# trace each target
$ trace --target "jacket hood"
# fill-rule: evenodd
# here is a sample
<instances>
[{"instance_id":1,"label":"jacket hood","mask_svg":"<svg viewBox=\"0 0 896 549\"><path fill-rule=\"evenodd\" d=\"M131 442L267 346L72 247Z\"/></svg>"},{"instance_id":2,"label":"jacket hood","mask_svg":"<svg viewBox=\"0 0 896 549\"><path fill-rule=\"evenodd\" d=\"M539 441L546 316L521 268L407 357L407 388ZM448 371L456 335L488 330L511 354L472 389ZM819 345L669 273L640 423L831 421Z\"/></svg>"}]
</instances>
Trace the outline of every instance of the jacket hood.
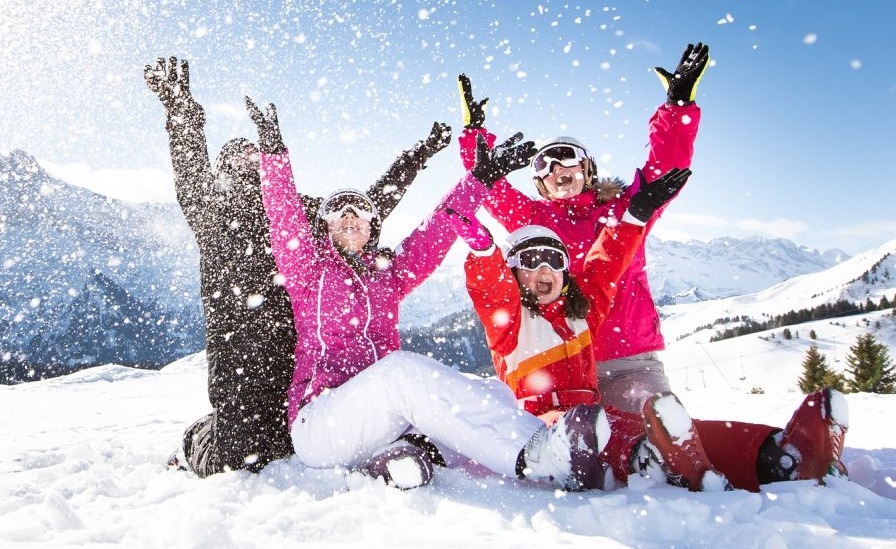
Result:
<instances>
[{"instance_id":1,"label":"jacket hood","mask_svg":"<svg viewBox=\"0 0 896 549\"><path fill-rule=\"evenodd\" d=\"M248 183L260 184L260 180L258 160L250 161L244 158L248 148L255 148L254 143L244 138L234 138L225 143L218 155L212 168L212 174L217 184L224 188L232 188L236 182L243 180Z\"/></svg>"}]
</instances>

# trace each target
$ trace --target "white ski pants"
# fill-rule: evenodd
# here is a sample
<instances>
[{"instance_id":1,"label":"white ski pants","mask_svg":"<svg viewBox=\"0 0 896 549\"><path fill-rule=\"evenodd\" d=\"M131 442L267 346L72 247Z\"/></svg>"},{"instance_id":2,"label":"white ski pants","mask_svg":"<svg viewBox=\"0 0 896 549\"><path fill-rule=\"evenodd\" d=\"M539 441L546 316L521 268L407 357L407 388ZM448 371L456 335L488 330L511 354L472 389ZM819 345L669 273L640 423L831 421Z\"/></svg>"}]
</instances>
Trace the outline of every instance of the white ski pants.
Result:
<instances>
[{"instance_id":1,"label":"white ski pants","mask_svg":"<svg viewBox=\"0 0 896 549\"><path fill-rule=\"evenodd\" d=\"M430 437L438 444L463 455L502 475L515 476L517 456L536 431L545 425L541 420L519 409L511 390L504 383L470 378L428 357L407 351L396 351L366 369L339 387L325 391L301 409L292 427L291 433L296 456L307 466L317 468L338 466L351 467L361 465L375 453L412 429Z\"/></svg>"}]
</instances>

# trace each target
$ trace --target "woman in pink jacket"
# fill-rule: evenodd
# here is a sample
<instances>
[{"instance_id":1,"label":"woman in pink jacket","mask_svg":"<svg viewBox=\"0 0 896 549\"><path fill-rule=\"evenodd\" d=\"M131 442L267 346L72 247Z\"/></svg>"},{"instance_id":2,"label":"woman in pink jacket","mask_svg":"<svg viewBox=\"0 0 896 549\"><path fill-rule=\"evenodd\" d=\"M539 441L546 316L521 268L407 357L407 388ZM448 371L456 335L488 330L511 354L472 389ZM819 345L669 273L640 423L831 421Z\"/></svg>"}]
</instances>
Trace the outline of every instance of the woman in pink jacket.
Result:
<instances>
[{"instance_id":1,"label":"woman in pink jacket","mask_svg":"<svg viewBox=\"0 0 896 549\"><path fill-rule=\"evenodd\" d=\"M322 204L314 221L306 218L294 184L288 153L282 141L273 104L264 115L247 97L247 108L259 131L262 198L268 216L274 258L292 302L298 339L292 385L288 394L290 432L297 458L309 467L348 467L404 489L427 484L433 476L429 453L402 438L413 430L448 450L462 454L501 474L553 481L556 486L574 491L590 486L594 475L601 473L599 454L606 444L607 418L599 406L574 407L550 428L533 415L519 412L512 394L503 384L474 380L427 357L399 350L399 302L433 272L457 237L444 210L473 214L493 181L527 165L535 149L532 142L518 144L520 133L491 150L481 141L474 165L425 222L404 239L395 252L377 248L378 218L374 204L360 192L348 190L331 194Z\"/></svg>"},{"instance_id":2,"label":"woman in pink jacket","mask_svg":"<svg viewBox=\"0 0 896 549\"><path fill-rule=\"evenodd\" d=\"M513 188L505 178L498 181L484 203L485 209L510 232L528 224L542 224L556 231L569 249L571 274L579 271L588 250L604 226L617 224L633 196L643 184L649 185L668 169L689 167L701 111L694 101L696 89L709 60L708 46L689 44L673 74L659 67L655 69L667 90L667 101L657 109L649 124L650 147L647 161L639 173L645 175L626 188L596 184L596 162L580 142L570 137L558 138L542 147L533 159L534 180L542 200L533 199ZM847 421L832 414L832 401L843 402L836 391L825 390L809 395L783 431L773 426L734 422L695 421L709 458L734 486L758 492L760 483L794 479L822 479L827 473L844 474L846 470L840 459ZM664 349L659 317L648 286L643 241L627 271L622 275L612 309L601 326L593 326L595 365L602 405L638 414L644 399L653 394L671 390L657 351ZM495 138L483 128L485 100L474 101L469 80L462 74L459 78L465 127L460 139L464 164L470 162L471 145L480 133L491 143ZM664 205L646 223L644 239L664 209Z\"/></svg>"}]
</instances>

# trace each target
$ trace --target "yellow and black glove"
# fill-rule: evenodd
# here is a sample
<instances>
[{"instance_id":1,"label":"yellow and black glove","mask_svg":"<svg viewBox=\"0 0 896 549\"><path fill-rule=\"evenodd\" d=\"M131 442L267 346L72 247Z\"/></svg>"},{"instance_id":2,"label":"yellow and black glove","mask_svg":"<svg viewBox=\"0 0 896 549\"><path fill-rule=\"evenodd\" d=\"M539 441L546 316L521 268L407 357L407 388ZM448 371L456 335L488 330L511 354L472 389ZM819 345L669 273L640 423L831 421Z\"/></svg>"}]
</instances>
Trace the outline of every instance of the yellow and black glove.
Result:
<instances>
[{"instance_id":1,"label":"yellow and black glove","mask_svg":"<svg viewBox=\"0 0 896 549\"><path fill-rule=\"evenodd\" d=\"M469 78L464 74L458 75L458 86L461 98L461 103L464 128L481 128L485 120L485 113L484 108L488 98L479 101L475 101L472 93L472 88Z\"/></svg>"},{"instance_id":2,"label":"yellow and black glove","mask_svg":"<svg viewBox=\"0 0 896 549\"><path fill-rule=\"evenodd\" d=\"M654 67L655 71L667 92L667 103L680 105L689 103L695 100L698 85L708 64L710 59L708 46L701 43L695 44L688 44L674 73L670 73L661 67Z\"/></svg>"}]
</instances>

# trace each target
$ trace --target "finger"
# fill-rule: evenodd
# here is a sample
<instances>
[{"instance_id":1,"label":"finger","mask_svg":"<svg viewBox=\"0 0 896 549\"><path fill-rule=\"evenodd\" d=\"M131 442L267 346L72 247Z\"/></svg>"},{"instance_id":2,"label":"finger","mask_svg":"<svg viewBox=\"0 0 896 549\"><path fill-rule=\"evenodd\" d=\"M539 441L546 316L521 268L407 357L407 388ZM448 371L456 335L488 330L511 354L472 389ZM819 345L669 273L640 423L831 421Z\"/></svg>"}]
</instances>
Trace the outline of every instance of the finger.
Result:
<instances>
[{"instance_id":1,"label":"finger","mask_svg":"<svg viewBox=\"0 0 896 549\"><path fill-rule=\"evenodd\" d=\"M463 73L458 77L458 79L464 99L469 104L473 99L471 83L468 77Z\"/></svg>"},{"instance_id":2,"label":"finger","mask_svg":"<svg viewBox=\"0 0 896 549\"><path fill-rule=\"evenodd\" d=\"M509 148L522 140L524 136L522 132L516 132L507 139L501 146L504 148Z\"/></svg>"},{"instance_id":3,"label":"finger","mask_svg":"<svg viewBox=\"0 0 896 549\"><path fill-rule=\"evenodd\" d=\"M271 122L276 125L278 125L278 119L275 105L273 103L269 103L266 108L268 119Z\"/></svg>"},{"instance_id":4,"label":"finger","mask_svg":"<svg viewBox=\"0 0 896 549\"><path fill-rule=\"evenodd\" d=\"M154 82L155 76L153 72L153 68L149 65L145 65L144 70L144 79L151 87Z\"/></svg>"},{"instance_id":5,"label":"finger","mask_svg":"<svg viewBox=\"0 0 896 549\"><path fill-rule=\"evenodd\" d=\"M245 96L246 107L248 111L253 122L257 124L263 121L263 119L260 111L256 105L249 96Z\"/></svg>"},{"instance_id":6,"label":"finger","mask_svg":"<svg viewBox=\"0 0 896 549\"><path fill-rule=\"evenodd\" d=\"M189 93L189 69L187 60L183 59L181 61L181 88L185 93Z\"/></svg>"},{"instance_id":7,"label":"finger","mask_svg":"<svg viewBox=\"0 0 896 549\"><path fill-rule=\"evenodd\" d=\"M173 86L176 82L177 78L177 61L176 57L171 56L169 60L167 71L167 75L169 83Z\"/></svg>"},{"instance_id":8,"label":"finger","mask_svg":"<svg viewBox=\"0 0 896 549\"><path fill-rule=\"evenodd\" d=\"M682 55L678 65L679 68L683 66L686 63L689 56L693 49L693 45L689 43Z\"/></svg>"}]
</instances>

